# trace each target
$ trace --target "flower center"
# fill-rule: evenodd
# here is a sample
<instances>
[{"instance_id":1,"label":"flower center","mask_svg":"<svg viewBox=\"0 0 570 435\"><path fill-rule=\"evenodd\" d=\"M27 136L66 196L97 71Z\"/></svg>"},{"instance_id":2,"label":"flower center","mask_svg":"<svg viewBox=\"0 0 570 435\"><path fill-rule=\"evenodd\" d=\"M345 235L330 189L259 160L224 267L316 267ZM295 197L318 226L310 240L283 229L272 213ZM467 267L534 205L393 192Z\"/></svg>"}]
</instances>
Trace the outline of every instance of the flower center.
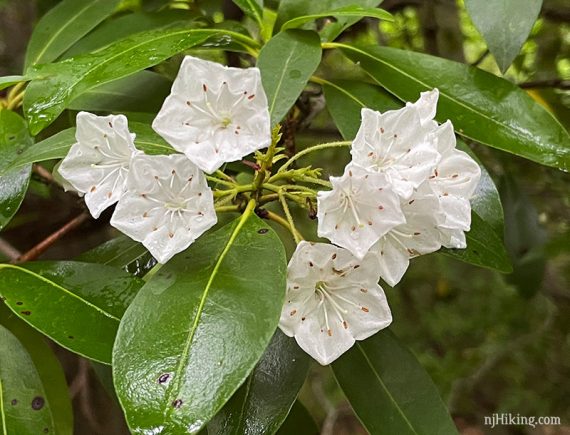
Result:
<instances>
[{"instance_id":1,"label":"flower center","mask_svg":"<svg viewBox=\"0 0 570 435\"><path fill-rule=\"evenodd\" d=\"M225 129L226 128L233 123L230 117L228 116L224 116L220 121L221 127Z\"/></svg>"}]
</instances>

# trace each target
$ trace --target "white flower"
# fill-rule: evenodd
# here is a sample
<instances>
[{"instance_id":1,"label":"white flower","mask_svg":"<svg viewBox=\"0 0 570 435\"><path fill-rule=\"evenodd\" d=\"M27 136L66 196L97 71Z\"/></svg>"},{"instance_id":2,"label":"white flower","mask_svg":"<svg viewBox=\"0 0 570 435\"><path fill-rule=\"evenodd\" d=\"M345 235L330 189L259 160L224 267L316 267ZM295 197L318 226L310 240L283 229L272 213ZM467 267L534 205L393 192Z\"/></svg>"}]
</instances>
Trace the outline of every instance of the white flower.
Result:
<instances>
[{"instance_id":1,"label":"white flower","mask_svg":"<svg viewBox=\"0 0 570 435\"><path fill-rule=\"evenodd\" d=\"M217 221L213 203L213 194L207 184L203 173L182 154L163 156L151 156L141 155L133 158L127 182L127 190L117 205L111 220L112 225L133 239L142 243L160 263L166 263L171 257L187 248L198 237L214 225Z\"/></svg>"},{"instance_id":2,"label":"white flower","mask_svg":"<svg viewBox=\"0 0 570 435\"><path fill-rule=\"evenodd\" d=\"M440 158L432 132L437 127L437 123L433 120L437 104L438 92L436 88L432 91L423 93L416 103L409 103L403 109L388 111L382 114L366 108L362 109L362 123L352 145L351 153L353 158L353 162L367 169L385 174L398 194L405 199L411 196L414 188L418 187L432 172Z\"/></svg>"},{"instance_id":3,"label":"white flower","mask_svg":"<svg viewBox=\"0 0 570 435\"><path fill-rule=\"evenodd\" d=\"M267 147L271 141L270 119L266 95L262 87L260 72L257 68L242 69L225 67L219 64L188 56L183 61L170 95L165 101L153 124L153 128L177 150L184 153L190 160L207 173L212 173L226 162L238 160L254 151Z\"/></svg>"},{"instance_id":4,"label":"white flower","mask_svg":"<svg viewBox=\"0 0 570 435\"><path fill-rule=\"evenodd\" d=\"M401 279L408 268L410 258L434 252L441 248L441 240L440 231L438 227L445 219L440 209L439 199L433 192L426 181L414 193L411 198L402 201L401 207L406 219L405 223L396 227L389 232L372 247L370 252L376 254L379 264L379 272L382 279L392 286L396 285Z\"/></svg>"},{"instance_id":5,"label":"white flower","mask_svg":"<svg viewBox=\"0 0 570 435\"><path fill-rule=\"evenodd\" d=\"M323 365L329 364L349 349L358 340L364 340L390 324L392 317L384 292L378 284L378 276L374 257L369 255L362 260L355 258L349 251L329 244L300 242L288 265L287 292L279 326L286 335L294 337L302 349Z\"/></svg>"},{"instance_id":6,"label":"white flower","mask_svg":"<svg viewBox=\"0 0 570 435\"><path fill-rule=\"evenodd\" d=\"M443 246L450 248L466 248L466 243L464 231L470 231L471 215L471 207L470 200L480 180L481 170L478 164L466 153L455 148L456 140L452 123L448 121L438 128L436 132L438 150L442 157L430 176L428 180L431 188L439 198L441 208L445 216L445 220L440 226Z\"/></svg>"},{"instance_id":7,"label":"white flower","mask_svg":"<svg viewBox=\"0 0 570 435\"><path fill-rule=\"evenodd\" d=\"M392 191L390 184L383 174L368 171L354 164L348 164L342 177L330 177L333 189L326 192L318 192L317 200L318 206L318 236L327 238L332 242L351 251L357 258L363 258L369 250L371 246L394 227L405 222L398 195Z\"/></svg>"},{"instance_id":8,"label":"white flower","mask_svg":"<svg viewBox=\"0 0 570 435\"><path fill-rule=\"evenodd\" d=\"M138 153L134 145L134 135L129 132L126 116L120 115L98 116L85 112L80 112L77 116L76 142L71 148L59 167L59 173L66 180L80 193L84 193L86 205L93 217L98 218L102 211L119 200L125 189L125 184L132 156Z\"/></svg>"}]
</instances>

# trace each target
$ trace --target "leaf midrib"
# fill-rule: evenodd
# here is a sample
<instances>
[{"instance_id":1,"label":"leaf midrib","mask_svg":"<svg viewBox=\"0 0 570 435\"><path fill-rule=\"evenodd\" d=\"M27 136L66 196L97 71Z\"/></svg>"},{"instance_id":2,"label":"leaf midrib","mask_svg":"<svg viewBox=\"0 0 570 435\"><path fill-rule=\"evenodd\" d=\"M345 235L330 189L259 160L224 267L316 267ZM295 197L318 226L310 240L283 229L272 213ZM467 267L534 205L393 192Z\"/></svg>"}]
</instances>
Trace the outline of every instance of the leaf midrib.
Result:
<instances>
[{"instance_id":1,"label":"leaf midrib","mask_svg":"<svg viewBox=\"0 0 570 435\"><path fill-rule=\"evenodd\" d=\"M3 435L8 435L6 423L6 416L4 406L4 398L3 400L4 393L2 381L1 376L0 378L0 418L2 419L2 423Z\"/></svg>"},{"instance_id":2,"label":"leaf midrib","mask_svg":"<svg viewBox=\"0 0 570 435\"><path fill-rule=\"evenodd\" d=\"M253 379L253 374L247 377L246 390L241 408L237 426L233 432L234 435L240 435L247 432L244 430L240 433L240 429L245 429L245 426L243 424L244 420L244 416L247 403L251 390L251 386Z\"/></svg>"},{"instance_id":3,"label":"leaf midrib","mask_svg":"<svg viewBox=\"0 0 570 435\"><path fill-rule=\"evenodd\" d=\"M293 45L288 57L282 70L282 72L276 88L275 93L273 97L271 106L270 111L270 115L273 115L275 105L278 99L278 95L285 77L287 69L292 58L293 58L294 52L298 45L296 40L294 45Z\"/></svg>"},{"instance_id":4,"label":"leaf midrib","mask_svg":"<svg viewBox=\"0 0 570 435\"><path fill-rule=\"evenodd\" d=\"M199 324L209 291L215 279L223 261L233 245L239 233L252 213L255 202L250 202L245 210L236 226L232 232L228 241L219 255L206 285L203 291L198 308L190 329L187 334L186 342L175 371L175 382L172 383L172 387L167 391L167 396L173 397L172 392L178 393L183 379L182 373L184 365L189 358L190 349L194 336ZM166 414L169 420L175 407L169 407Z\"/></svg>"},{"instance_id":5,"label":"leaf midrib","mask_svg":"<svg viewBox=\"0 0 570 435\"><path fill-rule=\"evenodd\" d=\"M94 309L105 316L119 323L120 319L109 313L92 303L74 293L71 292L65 288L58 284L34 272L27 269L12 265L6 264L0 264L0 271L5 268L11 269L28 274L35 278L48 284L63 292L65 294L80 301L89 307Z\"/></svg>"},{"instance_id":6,"label":"leaf midrib","mask_svg":"<svg viewBox=\"0 0 570 435\"><path fill-rule=\"evenodd\" d=\"M416 430L403 411L396 400L386 386L362 347L360 343L356 342L356 346L362 354L377 380L394 406L396 408L406 424L407 424L414 434L420 435Z\"/></svg>"},{"instance_id":7,"label":"leaf midrib","mask_svg":"<svg viewBox=\"0 0 570 435\"><path fill-rule=\"evenodd\" d=\"M27 66L28 67L37 63L56 39L70 24L76 20L78 16L82 15L85 11L93 6L98 0L92 0L92 1L85 6L85 7L78 11L78 13L71 17L63 26L59 28L59 30L52 35L52 37L44 47L38 54Z\"/></svg>"}]
</instances>

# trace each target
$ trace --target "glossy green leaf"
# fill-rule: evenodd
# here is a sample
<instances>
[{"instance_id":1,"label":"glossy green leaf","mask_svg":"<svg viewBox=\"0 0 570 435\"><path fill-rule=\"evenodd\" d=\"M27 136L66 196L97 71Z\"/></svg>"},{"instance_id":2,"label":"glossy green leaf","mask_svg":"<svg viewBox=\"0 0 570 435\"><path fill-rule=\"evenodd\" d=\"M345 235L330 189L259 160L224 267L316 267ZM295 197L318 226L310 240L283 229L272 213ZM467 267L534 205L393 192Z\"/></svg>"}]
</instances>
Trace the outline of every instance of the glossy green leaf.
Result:
<instances>
[{"instance_id":1,"label":"glossy green leaf","mask_svg":"<svg viewBox=\"0 0 570 435\"><path fill-rule=\"evenodd\" d=\"M14 75L12 76L8 76L0 77L0 91L4 89L19 83L27 80L24 76L20 76Z\"/></svg>"},{"instance_id":2,"label":"glossy green leaf","mask_svg":"<svg viewBox=\"0 0 570 435\"><path fill-rule=\"evenodd\" d=\"M416 101L420 92L439 87L440 96L436 118L442 122L450 118L459 134L483 144L509 152L545 165L555 167L566 171L570 170L570 136L553 116L513 83L476 68L429 55L385 47L356 47L341 45L343 52L351 59L356 62L381 85L404 101Z\"/></svg>"},{"instance_id":3,"label":"glossy green leaf","mask_svg":"<svg viewBox=\"0 0 570 435\"><path fill-rule=\"evenodd\" d=\"M160 75L149 71L141 71L128 77L99 86L84 93L70 103L68 108L74 110L83 110L93 112L115 112L119 113L130 112L147 112L155 114L159 111L165 99L169 95L172 82Z\"/></svg>"},{"instance_id":4,"label":"glossy green leaf","mask_svg":"<svg viewBox=\"0 0 570 435\"><path fill-rule=\"evenodd\" d=\"M545 228L540 225L538 212L528 196L521 189L513 177L506 175L500 181L500 192L505 208L505 243L513 265L513 273L506 277L507 281L514 285L522 296L529 297L535 295L540 288L545 275L546 260L544 248L547 241L547 234Z\"/></svg>"},{"instance_id":5,"label":"glossy green leaf","mask_svg":"<svg viewBox=\"0 0 570 435\"><path fill-rule=\"evenodd\" d=\"M30 125L30 130L34 136L52 122L69 104L74 99L83 93L103 84L114 81L157 64L178 53L202 42L217 31L174 27L173 28L153 30L136 34L107 46L90 54L81 55L53 64L38 66L30 73L34 79L28 86L24 98L24 109Z\"/></svg>"},{"instance_id":6,"label":"glossy green leaf","mask_svg":"<svg viewBox=\"0 0 570 435\"><path fill-rule=\"evenodd\" d=\"M497 187L494 182L489 173L477 156L460 138L457 142L457 149L467 153L477 162L481 169L481 177L478 185L470 201L473 209L483 220L491 226L501 238L504 232L504 217L503 208Z\"/></svg>"},{"instance_id":7,"label":"glossy green leaf","mask_svg":"<svg viewBox=\"0 0 570 435\"><path fill-rule=\"evenodd\" d=\"M372 8L378 5L382 1L378 0L321 0L317 1L311 0L280 0L279 5L276 26L278 30L284 23L298 17L320 14L346 7L353 6L365 8ZM353 20L345 18L341 18L338 23L332 23L336 30L331 36L333 40L348 23L353 23L359 19Z\"/></svg>"},{"instance_id":8,"label":"glossy green leaf","mask_svg":"<svg viewBox=\"0 0 570 435\"><path fill-rule=\"evenodd\" d=\"M246 434L253 435L270 435L275 434L287 416L306 378L311 359L296 343L294 339L288 337L278 329L263 356L252 373L240 388L208 425L208 435Z\"/></svg>"},{"instance_id":9,"label":"glossy green leaf","mask_svg":"<svg viewBox=\"0 0 570 435\"><path fill-rule=\"evenodd\" d=\"M8 170L13 170L34 162L64 158L67 154L70 148L75 142L75 128L73 127L62 131L44 140L33 145L20 154L11 164ZM175 152L171 146L164 141L149 125L136 122L129 122L129 129L136 134L135 144L138 149L152 155L159 154L171 154Z\"/></svg>"},{"instance_id":10,"label":"glossy green leaf","mask_svg":"<svg viewBox=\"0 0 570 435\"><path fill-rule=\"evenodd\" d=\"M296 401L291 409L289 414L283 424L278 431L276 435L289 435L293 434L298 435L318 435L321 433L312 417L304 406L298 401Z\"/></svg>"},{"instance_id":11,"label":"glossy green leaf","mask_svg":"<svg viewBox=\"0 0 570 435\"><path fill-rule=\"evenodd\" d=\"M350 140L354 139L361 123L361 109L367 107L381 112L398 109L402 107L402 103L379 87L375 85L359 81L345 80L339 80L339 81L324 83L323 88L328 110L339 131L345 140Z\"/></svg>"},{"instance_id":12,"label":"glossy green leaf","mask_svg":"<svg viewBox=\"0 0 570 435\"><path fill-rule=\"evenodd\" d=\"M24 119L14 112L7 110L0 110L0 175L0 218L0 231L6 226L19 208L23 200L28 188L31 172L31 165L25 165L17 169L11 169L9 168L21 153L25 152L34 143L28 132L27 125Z\"/></svg>"},{"instance_id":13,"label":"glossy green leaf","mask_svg":"<svg viewBox=\"0 0 570 435\"><path fill-rule=\"evenodd\" d=\"M63 261L28 263L21 267L5 264L0 264L0 294L5 300L6 305L19 317L67 349L91 359L104 363L110 364L112 347L121 316L142 285L142 281L117 268L96 264Z\"/></svg>"},{"instance_id":14,"label":"glossy green leaf","mask_svg":"<svg viewBox=\"0 0 570 435\"><path fill-rule=\"evenodd\" d=\"M251 18L255 20L259 25L263 25L263 0L233 0L234 3L247 15Z\"/></svg>"},{"instance_id":15,"label":"glossy green leaf","mask_svg":"<svg viewBox=\"0 0 570 435\"><path fill-rule=\"evenodd\" d=\"M148 252L143 245L126 236L119 236L104 243L84 253L77 257L77 261L103 264L116 267L124 267L141 258Z\"/></svg>"},{"instance_id":16,"label":"glossy green leaf","mask_svg":"<svg viewBox=\"0 0 570 435\"><path fill-rule=\"evenodd\" d=\"M371 434L425 435L442 434L449 435L458 433L452 420L431 379L412 353L404 346L390 330L383 330L366 340L358 342L347 352L332 364L334 375L358 417Z\"/></svg>"},{"instance_id":17,"label":"glossy green leaf","mask_svg":"<svg viewBox=\"0 0 570 435\"><path fill-rule=\"evenodd\" d=\"M43 385L46 399L49 404L55 429L55 434L72 435L73 431L73 415L67 382L61 364L47 343L45 338L11 312L4 304L0 304L0 323L10 331L20 342L27 351L33 362Z\"/></svg>"},{"instance_id":18,"label":"glossy green leaf","mask_svg":"<svg viewBox=\"0 0 570 435\"><path fill-rule=\"evenodd\" d=\"M119 0L64 0L43 16L34 29L27 49L24 69L27 70L31 65L52 62L106 18L111 15L119 3Z\"/></svg>"},{"instance_id":19,"label":"glossy green leaf","mask_svg":"<svg viewBox=\"0 0 570 435\"><path fill-rule=\"evenodd\" d=\"M280 33L271 39L261 50L257 63L260 70L264 89L267 95L272 124L276 124L282 120L301 94L309 79L320 63L322 52L318 35L314 31L294 30L289 30Z\"/></svg>"},{"instance_id":20,"label":"glossy green leaf","mask_svg":"<svg viewBox=\"0 0 570 435\"><path fill-rule=\"evenodd\" d=\"M314 21L314 20L331 16L336 18L340 17L359 18L369 17L387 21L394 21L393 16L388 12L378 8L369 8L353 5L330 11L326 11L314 14L297 17L290 20L284 23L281 28L282 31L293 28L297 28L308 22Z\"/></svg>"},{"instance_id":21,"label":"glossy green leaf","mask_svg":"<svg viewBox=\"0 0 570 435\"><path fill-rule=\"evenodd\" d=\"M349 141L355 137L361 121L360 112L364 106L381 112L402 108L402 103L389 95L377 86L362 82L348 81L339 81L323 85L328 110L343 138ZM503 211L497 189L489 174L477 157L463 141L458 140L457 148L466 152L478 162L482 171L482 177L471 201L473 209L487 224L491 225L498 235L502 238L503 230ZM476 238L476 233L471 236Z\"/></svg>"},{"instance_id":22,"label":"glossy green leaf","mask_svg":"<svg viewBox=\"0 0 570 435\"><path fill-rule=\"evenodd\" d=\"M174 258L157 272L141 290L123 317L113 353L113 365L115 386L132 432L136 434L153 433L197 433L222 407L245 380L264 352L277 326L285 291L286 260L283 246L273 230L253 214L247 221L238 220L200 238L187 250Z\"/></svg>"},{"instance_id":23,"label":"glossy green leaf","mask_svg":"<svg viewBox=\"0 0 570 435\"><path fill-rule=\"evenodd\" d=\"M3 435L14 434L30 434L55 433L55 427L50 404L46 399L46 394L40 377L32 359L24 347L19 341L8 329L0 325L0 426Z\"/></svg>"},{"instance_id":24,"label":"glossy green leaf","mask_svg":"<svg viewBox=\"0 0 570 435\"><path fill-rule=\"evenodd\" d=\"M465 0L465 6L475 26L487 43L489 49L495 58L502 72L506 71L520 51L523 44L527 39L540 12L543 0L525 0L524 5L518 0L488 0L484 1L476 0Z\"/></svg>"},{"instance_id":25,"label":"glossy green leaf","mask_svg":"<svg viewBox=\"0 0 570 435\"><path fill-rule=\"evenodd\" d=\"M439 252L465 262L479 266L496 270L505 273L510 273L512 270L512 266L501 236L495 231L491 225L486 222L472 209L472 215L471 230L466 233L467 249L452 249L442 248Z\"/></svg>"},{"instance_id":26,"label":"glossy green leaf","mask_svg":"<svg viewBox=\"0 0 570 435\"><path fill-rule=\"evenodd\" d=\"M196 14L189 11L179 10L169 10L152 13L137 12L110 19L103 23L93 31L73 45L62 57L63 59L94 51L136 33L155 29L168 26L181 21L188 21L194 18Z\"/></svg>"}]
</instances>

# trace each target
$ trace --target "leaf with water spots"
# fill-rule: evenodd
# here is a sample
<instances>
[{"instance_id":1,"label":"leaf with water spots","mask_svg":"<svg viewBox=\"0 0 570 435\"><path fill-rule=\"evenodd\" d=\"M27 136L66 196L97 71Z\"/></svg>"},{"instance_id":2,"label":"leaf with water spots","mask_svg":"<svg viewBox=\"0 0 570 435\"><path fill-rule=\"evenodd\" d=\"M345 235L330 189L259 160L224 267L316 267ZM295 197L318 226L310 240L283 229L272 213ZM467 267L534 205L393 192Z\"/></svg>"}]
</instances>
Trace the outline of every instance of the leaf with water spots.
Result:
<instances>
[{"instance_id":1,"label":"leaf with water spots","mask_svg":"<svg viewBox=\"0 0 570 435\"><path fill-rule=\"evenodd\" d=\"M261 71L262 83L267 96L272 125L276 124L282 120L301 94L310 78L320 63L322 52L318 35L314 31L295 30L283 31L275 36L264 46L259 55L257 65Z\"/></svg>"},{"instance_id":2,"label":"leaf with water spots","mask_svg":"<svg viewBox=\"0 0 570 435\"><path fill-rule=\"evenodd\" d=\"M117 268L96 264L65 261L60 262L36 262L18 266L6 264L0 264L0 294L4 299L5 304L20 318L65 348L91 359L110 365L112 348L120 319L126 308L142 285L142 281Z\"/></svg>"},{"instance_id":3,"label":"leaf with water spots","mask_svg":"<svg viewBox=\"0 0 570 435\"><path fill-rule=\"evenodd\" d=\"M336 379L358 417L371 434L425 435L442 434L450 435L458 433L442 399L429 376L413 355L390 330L386 329L365 340L359 342L331 365Z\"/></svg>"},{"instance_id":4,"label":"leaf with water spots","mask_svg":"<svg viewBox=\"0 0 570 435\"><path fill-rule=\"evenodd\" d=\"M238 220L200 238L189 249L175 257L160 269L141 290L122 319L113 354L113 365L115 386L131 431L136 434L197 433L222 407L246 379L264 352L277 326L285 292L286 262L284 249L278 237L268 225L253 214L247 221Z\"/></svg>"}]
</instances>

